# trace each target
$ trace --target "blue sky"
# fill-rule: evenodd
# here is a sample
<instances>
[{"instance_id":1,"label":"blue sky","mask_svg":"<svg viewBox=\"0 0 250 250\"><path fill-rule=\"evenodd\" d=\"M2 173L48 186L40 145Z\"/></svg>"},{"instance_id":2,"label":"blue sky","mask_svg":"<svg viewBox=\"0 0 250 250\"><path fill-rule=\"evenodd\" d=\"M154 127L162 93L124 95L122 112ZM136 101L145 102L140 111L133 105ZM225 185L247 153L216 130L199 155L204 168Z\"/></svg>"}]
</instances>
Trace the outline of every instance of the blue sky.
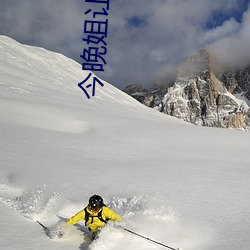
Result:
<instances>
[{"instance_id":1,"label":"blue sky","mask_svg":"<svg viewBox=\"0 0 250 250\"><path fill-rule=\"evenodd\" d=\"M141 83L148 87L157 82L166 81L172 71L183 59L202 48L210 48L213 54L217 56L216 60L224 64L244 64L249 63L250 39L250 19L249 0L146 0L110 0L110 7L108 13L108 24L107 49L105 71L100 76L114 85L120 88L132 83ZM87 44L82 41L84 34L84 23L86 19L85 12L90 8L94 8L95 4L87 3L83 0L46 0L42 1L26 0L0 0L0 34L9 36L20 42L38 46L62 53L84 64L84 60L80 56L84 48L88 48Z\"/></svg>"},{"instance_id":2,"label":"blue sky","mask_svg":"<svg viewBox=\"0 0 250 250\"><path fill-rule=\"evenodd\" d=\"M240 23L242 22L243 14L247 11L249 3L249 0L239 0L237 5L235 9L234 7L229 13L225 12L224 14L223 9L214 11L211 15L211 17L208 21L206 25L206 28L209 29L215 28L222 25L225 21L233 17L236 21Z\"/></svg>"},{"instance_id":3,"label":"blue sky","mask_svg":"<svg viewBox=\"0 0 250 250\"><path fill-rule=\"evenodd\" d=\"M132 16L128 18L127 17L127 21L128 27L134 28L133 27L137 28L143 26L147 24L147 17L144 17L135 15L133 16Z\"/></svg>"}]
</instances>

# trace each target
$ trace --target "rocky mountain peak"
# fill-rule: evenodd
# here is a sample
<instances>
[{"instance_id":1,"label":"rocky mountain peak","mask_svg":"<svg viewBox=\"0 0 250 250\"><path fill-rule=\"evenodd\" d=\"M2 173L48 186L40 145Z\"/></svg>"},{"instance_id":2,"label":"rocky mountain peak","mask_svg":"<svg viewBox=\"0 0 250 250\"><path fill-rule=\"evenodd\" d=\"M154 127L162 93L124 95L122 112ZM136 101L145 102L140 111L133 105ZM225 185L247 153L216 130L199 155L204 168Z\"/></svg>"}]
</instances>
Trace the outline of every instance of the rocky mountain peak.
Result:
<instances>
[{"instance_id":1,"label":"rocky mountain peak","mask_svg":"<svg viewBox=\"0 0 250 250\"><path fill-rule=\"evenodd\" d=\"M231 72L216 74L212 69L209 51L204 48L193 55L189 57L178 67L176 79L171 86L167 86L155 87L147 91L140 92L139 99L135 93L129 93L139 101L148 106L156 109L168 115L174 116L197 125L216 127L244 129L250 128L250 111L249 107L245 101L237 98L232 94L237 93L249 93L247 90L250 84L250 75L248 70L242 70L237 73Z\"/></svg>"},{"instance_id":2,"label":"rocky mountain peak","mask_svg":"<svg viewBox=\"0 0 250 250\"><path fill-rule=\"evenodd\" d=\"M178 67L177 72L177 77L193 77L197 75L201 75L206 73L206 72L210 70L210 66L209 53L206 49L202 49L190 57L189 57Z\"/></svg>"}]
</instances>

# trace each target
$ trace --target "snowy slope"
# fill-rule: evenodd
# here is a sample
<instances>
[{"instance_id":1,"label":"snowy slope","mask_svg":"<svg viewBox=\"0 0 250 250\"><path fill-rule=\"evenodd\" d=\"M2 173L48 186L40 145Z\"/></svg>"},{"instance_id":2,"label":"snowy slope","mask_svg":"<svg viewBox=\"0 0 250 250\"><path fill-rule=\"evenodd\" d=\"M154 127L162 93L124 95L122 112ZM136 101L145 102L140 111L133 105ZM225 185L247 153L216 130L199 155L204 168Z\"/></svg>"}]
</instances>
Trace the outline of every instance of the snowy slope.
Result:
<instances>
[{"instance_id":1,"label":"snowy slope","mask_svg":"<svg viewBox=\"0 0 250 250\"><path fill-rule=\"evenodd\" d=\"M149 250L163 248L145 240L108 225L102 232L99 239L91 244L78 227L72 227L63 240L51 240L42 232L42 228L36 223L37 219L52 227L59 219L57 215L68 218L85 206L90 195L96 193L102 195L107 204L123 217L122 225L136 232L173 247L181 247L186 250L238 249L245 250L250 249L249 228L250 203L249 199L250 191L249 142L250 136L248 132L206 128L193 126L159 113L142 105L108 83L96 87L96 96L88 99L77 84L85 79L89 72L82 71L79 64L61 55L39 48L22 45L7 37L0 36L0 196L1 225L0 249L81 249L100 250L109 249L134 250L138 249Z\"/></svg>"}]
</instances>

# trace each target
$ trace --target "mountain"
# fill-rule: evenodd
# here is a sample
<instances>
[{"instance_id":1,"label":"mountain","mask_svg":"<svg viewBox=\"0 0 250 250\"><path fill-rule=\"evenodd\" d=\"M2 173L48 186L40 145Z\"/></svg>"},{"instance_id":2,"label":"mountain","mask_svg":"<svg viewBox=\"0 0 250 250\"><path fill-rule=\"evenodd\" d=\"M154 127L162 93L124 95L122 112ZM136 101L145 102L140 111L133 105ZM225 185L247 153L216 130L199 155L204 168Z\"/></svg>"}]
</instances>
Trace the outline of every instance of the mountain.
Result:
<instances>
[{"instance_id":1,"label":"mountain","mask_svg":"<svg viewBox=\"0 0 250 250\"><path fill-rule=\"evenodd\" d=\"M198 125L213 127L244 129L249 129L250 125L250 110L248 104L250 85L250 68L242 69L220 73L214 71L209 52L204 48L186 60L177 70L177 75L175 80L171 86L156 86L147 91L131 91L133 85L127 87L123 90L139 101L148 106L156 109L163 113L176 117L188 122Z\"/></svg>"},{"instance_id":2,"label":"mountain","mask_svg":"<svg viewBox=\"0 0 250 250\"><path fill-rule=\"evenodd\" d=\"M222 73L217 73L217 75L218 79L224 83L228 91L233 94L238 94L246 98L249 103L250 97L250 64L248 67L235 69L227 70Z\"/></svg>"},{"instance_id":3,"label":"mountain","mask_svg":"<svg viewBox=\"0 0 250 250\"><path fill-rule=\"evenodd\" d=\"M249 148L250 134L240 131L195 126L147 107L103 80L104 86L96 85L95 96L88 98L78 86L90 73L81 69L81 65L62 55L40 48L23 45L7 37L0 36L0 199L1 224L0 248L6 250L48 249L73 250L77 249L86 250L161 250L160 246L115 227L110 223L102 231L98 239L91 243L85 233L87 229L83 222L66 230L63 239L49 239L35 220L41 221L53 231L58 226L62 226L66 220L59 220L59 216L67 219L86 206L91 195L98 194L103 197L106 205L122 216L123 220L121 225L133 231L169 246L186 250L232 250L237 249L248 250L250 245L250 230L249 226L250 196ZM92 84L92 76L85 84Z\"/></svg>"}]
</instances>

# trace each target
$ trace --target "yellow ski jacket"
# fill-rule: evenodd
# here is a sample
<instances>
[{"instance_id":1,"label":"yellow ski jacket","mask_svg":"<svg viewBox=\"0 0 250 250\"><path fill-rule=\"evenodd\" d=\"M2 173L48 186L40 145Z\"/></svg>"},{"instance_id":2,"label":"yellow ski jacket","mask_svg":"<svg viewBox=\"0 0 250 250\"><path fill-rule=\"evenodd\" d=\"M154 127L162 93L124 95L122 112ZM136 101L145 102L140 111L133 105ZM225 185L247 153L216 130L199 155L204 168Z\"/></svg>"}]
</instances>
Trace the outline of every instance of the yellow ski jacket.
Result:
<instances>
[{"instance_id":1,"label":"yellow ski jacket","mask_svg":"<svg viewBox=\"0 0 250 250\"><path fill-rule=\"evenodd\" d=\"M95 233L107 223L103 222L109 220L121 222L121 217L112 210L109 208L105 206L103 206L99 211L95 212L91 211L88 207L85 208L89 214L89 216L88 221L85 221L86 224L92 233ZM84 209L80 211L75 215L73 216L67 221L67 224L69 224L73 225L82 220L85 220L85 211ZM101 210L101 218L104 220L104 221L100 220L98 217L98 213L99 215Z\"/></svg>"}]
</instances>

